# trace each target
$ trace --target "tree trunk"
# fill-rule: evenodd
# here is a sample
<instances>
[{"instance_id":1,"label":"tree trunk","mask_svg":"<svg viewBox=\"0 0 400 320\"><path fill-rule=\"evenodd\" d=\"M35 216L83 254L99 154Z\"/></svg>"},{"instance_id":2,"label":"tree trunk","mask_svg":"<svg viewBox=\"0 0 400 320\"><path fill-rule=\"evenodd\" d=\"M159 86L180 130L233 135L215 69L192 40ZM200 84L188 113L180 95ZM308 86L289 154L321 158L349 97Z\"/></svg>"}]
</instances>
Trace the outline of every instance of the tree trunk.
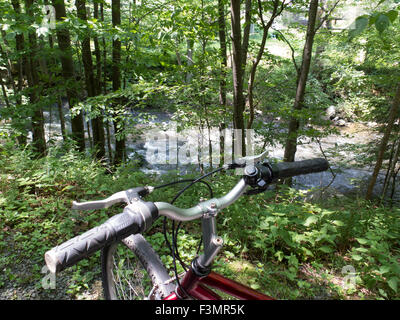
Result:
<instances>
[{"instance_id":1,"label":"tree trunk","mask_svg":"<svg viewBox=\"0 0 400 320\"><path fill-rule=\"evenodd\" d=\"M246 69L247 59L248 49L250 36L251 22L251 16L252 0L246 0L245 3L245 20L243 34L242 50L243 50L242 54L243 82L244 84L245 82L244 78Z\"/></svg>"},{"instance_id":2,"label":"tree trunk","mask_svg":"<svg viewBox=\"0 0 400 320\"><path fill-rule=\"evenodd\" d=\"M220 54L221 68L219 86L219 101L221 110L224 120L220 123L219 127L220 139L220 166L224 165L225 136L225 132L226 126L225 120L226 110L226 87L227 65L227 54L226 33L225 29L226 29L225 13L224 2L223 0L218 0L218 24L219 34Z\"/></svg>"},{"instance_id":3,"label":"tree trunk","mask_svg":"<svg viewBox=\"0 0 400 320\"><path fill-rule=\"evenodd\" d=\"M243 55L241 39L240 7L240 0L231 0L231 20L232 30L231 34L232 40L232 48L233 62L232 66L233 78L233 122L235 131L237 134L235 140L232 144L235 150L235 154L240 156L245 154L244 116L244 106L243 83L243 67L242 69L243 61Z\"/></svg>"},{"instance_id":4,"label":"tree trunk","mask_svg":"<svg viewBox=\"0 0 400 320\"><path fill-rule=\"evenodd\" d=\"M95 55L96 57L96 79L95 83L96 91L96 95L100 95L101 93L101 87L102 71L101 56L101 52L98 37L94 36ZM94 19L98 20L99 18L99 11L98 4L95 0L93 4L94 6L94 10L93 15Z\"/></svg>"},{"instance_id":5,"label":"tree trunk","mask_svg":"<svg viewBox=\"0 0 400 320\"><path fill-rule=\"evenodd\" d=\"M273 6L273 11L270 20L265 24L263 17L263 11L261 1L259 0L258 3L258 10L260 19L262 23L263 29L262 41L261 42L256 58L253 62L250 72L247 91L247 101L249 109L249 118L247 124L247 129L251 129L252 125L254 121L254 102L253 95L254 85L257 68L260 62L265 50L266 41L268 37L269 30L277 16L281 14L285 6L281 6L280 10L278 10L279 4L280 2L277 0L275 0Z\"/></svg>"},{"instance_id":6,"label":"tree trunk","mask_svg":"<svg viewBox=\"0 0 400 320\"><path fill-rule=\"evenodd\" d=\"M103 36L102 35L103 53L103 80L102 82L103 94L106 94L107 92L107 68L106 70L107 62L107 51L105 37ZM104 22L104 5L102 1L100 4L100 9L101 21Z\"/></svg>"},{"instance_id":7,"label":"tree trunk","mask_svg":"<svg viewBox=\"0 0 400 320\"><path fill-rule=\"evenodd\" d=\"M98 91L94 75L92 57L90 43L90 36L85 36L81 43L82 49L82 60L84 68L86 88L88 93L88 97L92 97L96 96ZM102 115L96 117L91 120L92 124L93 140L96 158L100 159L105 156L105 139L104 134L103 119ZM85 22L87 21L86 6L86 0L76 0L75 4L76 4L78 18Z\"/></svg>"},{"instance_id":8,"label":"tree trunk","mask_svg":"<svg viewBox=\"0 0 400 320\"><path fill-rule=\"evenodd\" d=\"M194 64L193 61L193 57L194 43L193 39L188 39L187 42L187 52L186 57L187 61L186 66L187 64L188 69ZM188 70L186 74L185 78L185 82L186 84L190 83L191 80L193 76L192 72Z\"/></svg>"},{"instance_id":9,"label":"tree trunk","mask_svg":"<svg viewBox=\"0 0 400 320\"><path fill-rule=\"evenodd\" d=\"M17 91L14 92L17 106L22 106L22 97L21 93L23 88L24 76L24 66L26 66L26 55L24 55L20 58L18 58L17 62L18 74ZM15 35L16 47L17 52L23 52L25 47L24 33L20 33ZM23 123L22 134L17 137L20 146L25 146L27 142L27 137L26 126L25 121L20 121ZM17 20L21 12L20 4L18 0L12 0L12 5L14 9ZM22 120L21 118L17 120Z\"/></svg>"},{"instance_id":10,"label":"tree trunk","mask_svg":"<svg viewBox=\"0 0 400 320\"><path fill-rule=\"evenodd\" d=\"M318 0L311 0L308 15L308 22L305 47L304 46L302 63L298 79L295 100L293 108L294 111L298 111L303 108L306 86L310 69L312 54L313 44L316 31L316 19L318 8ZM289 122L288 135L286 142L284 154L284 161L289 162L293 162L295 159L295 155L297 148L298 128L299 130L300 122L296 116L292 116Z\"/></svg>"},{"instance_id":11,"label":"tree trunk","mask_svg":"<svg viewBox=\"0 0 400 320\"><path fill-rule=\"evenodd\" d=\"M68 29L62 26L57 28L56 32L58 45L61 53L60 58L62 66L62 76L66 83L66 91L69 108L72 109L76 101L77 93L75 87L75 81L74 66L72 56L73 52L71 46L70 34ZM76 143L79 151L82 152L85 150L85 143L84 128L82 112L71 118L72 138ZM52 3L55 8L57 21L61 22L63 17L66 17L66 12L64 0L52 0Z\"/></svg>"},{"instance_id":12,"label":"tree trunk","mask_svg":"<svg viewBox=\"0 0 400 320\"><path fill-rule=\"evenodd\" d=\"M121 73L120 69L121 53L121 43L119 39L113 39L112 60L112 73L113 91L118 91L121 87ZM121 163L123 159L125 152L125 137L123 136L124 126L124 119L119 118L118 120L114 120L114 128L115 134L120 134L121 136L116 139L115 147L114 164L117 165ZM113 27L119 26L121 23L120 4L120 0L112 0L112 23ZM115 110L117 107L115 104L114 106Z\"/></svg>"},{"instance_id":13,"label":"tree trunk","mask_svg":"<svg viewBox=\"0 0 400 320\"><path fill-rule=\"evenodd\" d=\"M10 108L10 105L7 93L5 84L1 75L0 76L0 83L2 90L3 94L3 98L7 108Z\"/></svg>"},{"instance_id":14,"label":"tree trunk","mask_svg":"<svg viewBox=\"0 0 400 320\"><path fill-rule=\"evenodd\" d=\"M67 141L67 137L65 124L64 115L62 109L62 98L60 95L58 98L57 108L58 112L59 115L61 132L64 143L65 142Z\"/></svg>"},{"instance_id":15,"label":"tree trunk","mask_svg":"<svg viewBox=\"0 0 400 320\"><path fill-rule=\"evenodd\" d=\"M46 152L46 144L44 126L44 118L42 109L39 104L40 93L39 78L37 70L38 64L37 57L38 55L36 34L31 31L28 34L29 43L28 41L29 48L27 59L26 71L28 80L28 84L31 90L29 95L30 97L31 106L34 108L32 118L32 143L35 151L41 156L45 156ZM33 20L33 14L32 10L33 0L25 0L25 6L27 15Z\"/></svg>"},{"instance_id":16,"label":"tree trunk","mask_svg":"<svg viewBox=\"0 0 400 320\"><path fill-rule=\"evenodd\" d=\"M369 200L371 199L373 191L380 169L381 169L384 156L393 126L395 121L399 117L400 101L400 82L397 88L395 97L389 113L389 116L385 131L378 151L377 159L372 176L369 183L366 195L366 199Z\"/></svg>"},{"instance_id":17,"label":"tree trunk","mask_svg":"<svg viewBox=\"0 0 400 320\"><path fill-rule=\"evenodd\" d=\"M389 181L391 177L392 179L392 188L391 199L393 199L393 193L395 188L396 178L398 172L398 170L396 174L396 166L399 160L400 154L400 138L397 142L396 152L395 153L393 157L392 165L391 165L388 179ZM384 190L383 196L385 196L386 192L386 190Z\"/></svg>"}]
</instances>

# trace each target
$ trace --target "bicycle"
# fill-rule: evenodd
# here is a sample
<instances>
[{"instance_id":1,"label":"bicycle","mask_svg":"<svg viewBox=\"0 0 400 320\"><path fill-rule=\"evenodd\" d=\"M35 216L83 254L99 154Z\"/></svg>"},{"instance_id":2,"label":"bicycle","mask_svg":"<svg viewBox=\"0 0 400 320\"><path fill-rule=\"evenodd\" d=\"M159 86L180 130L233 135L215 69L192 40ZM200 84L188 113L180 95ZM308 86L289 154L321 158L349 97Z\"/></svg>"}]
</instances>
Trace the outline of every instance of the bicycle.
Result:
<instances>
[{"instance_id":1,"label":"bicycle","mask_svg":"<svg viewBox=\"0 0 400 320\"><path fill-rule=\"evenodd\" d=\"M129 299L170 300L190 299L207 300L222 300L221 295L214 291L218 290L227 295L242 300L269 300L273 298L212 271L212 263L223 245L223 239L217 235L216 215L223 209L233 203L244 194L256 194L265 191L270 184L282 179L304 174L315 173L327 170L330 166L325 159L319 158L287 163L283 162L274 164L262 161L266 153L257 156L242 158L202 176L194 180L183 180L156 187L139 187L119 192L106 199L81 203L73 202L72 209L87 210L106 208L114 204L123 202L128 203L122 213L115 215L102 224L46 252L44 258L51 273L59 272L101 249L102 281L105 299ZM201 219L202 233L203 253L195 258L182 275L178 275L176 268L176 260L180 257L176 247L177 232L173 233L172 252L176 276L171 277L158 255L142 234L149 229L160 216L179 222ZM196 206L187 209L183 209L166 202L146 202L142 199L156 189L177 183L190 182L174 199L195 183L202 182L208 186L212 195L212 188L202 179L220 171L236 169L243 168L243 174L237 184L224 196L199 202Z\"/></svg>"}]
</instances>

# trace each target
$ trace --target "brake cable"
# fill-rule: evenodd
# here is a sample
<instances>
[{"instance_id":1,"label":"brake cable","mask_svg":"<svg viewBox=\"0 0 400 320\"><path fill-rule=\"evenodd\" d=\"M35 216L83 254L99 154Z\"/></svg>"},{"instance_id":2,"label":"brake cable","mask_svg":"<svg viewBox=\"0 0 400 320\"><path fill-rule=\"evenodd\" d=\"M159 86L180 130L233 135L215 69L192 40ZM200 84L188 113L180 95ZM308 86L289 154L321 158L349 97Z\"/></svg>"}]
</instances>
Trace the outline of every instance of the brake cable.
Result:
<instances>
[{"instance_id":1,"label":"brake cable","mask_svg":"<svg viewBox=\"0 0 400 320\"><path fill-rule=\"evenodd\" d=\"M177 242L178 233L181 225L181 221L178 225L175 232L175 221L172 222L172 247L167 237L166 226L166 219L164 216L163 226L163 230L164 236L166 243L172 254L174 271L176 280L179 287L184 291L180 283L176 265L176 260L177 258L185 272L187 270L187 266L182 260L179 254ZM173 204L188 188L199 182L205 184L208 188L210 193L210 197L213 198L213 192L211 186L207 182L202 180L207 177L224 169L221 167L206 174L196 179L189 179L181 180L169 183L160 186L154 187L157 189L175 184L187 182L191 182L176 194L172 201L169 203ZM201 238L197 251L197 255L201 247L202 240Z\"/></svg>"}]
</instances>

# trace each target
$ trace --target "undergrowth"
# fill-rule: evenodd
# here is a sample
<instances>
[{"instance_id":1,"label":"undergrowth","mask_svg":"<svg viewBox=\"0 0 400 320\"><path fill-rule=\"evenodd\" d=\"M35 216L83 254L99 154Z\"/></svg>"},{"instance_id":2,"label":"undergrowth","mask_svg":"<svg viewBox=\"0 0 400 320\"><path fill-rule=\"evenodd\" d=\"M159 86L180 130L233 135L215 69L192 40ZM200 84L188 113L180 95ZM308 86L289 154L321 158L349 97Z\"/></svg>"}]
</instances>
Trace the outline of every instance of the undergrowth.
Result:
<instances>
[{"instance_id":1,"label":"undergrowth","mask_svg":"<svg viewBox=\"0 0 400 320\"><path fill-rule=\"evenodd\" d=\"M218 230L225 244L215 263L216 271L231 277L267 294L282 299L399 299L398 284L400 277L400 225L398 208L389 209L360 199L333 198L323 203L308 203L301 192L291 189L280 188L279 192L271 190L259 195L243 197L218 215ZM70 210L72 200L102 199L115 192L136 186L161 184L178 179L175 172L159 177L141 173L134 162L126 164L113 172L100 164L73 151L66 151L61 148L51 148L47 157L35 160L29 150L16 149L6 138L0 148L0 271L0 291L11 282L21 286L31 282L40 291L45 252L54 246L101 223L114 214L121 212L122 206L116 206L111 209L85 212ZM77 298L100 277L99 252L71 268L72 272L67 290L71 298ZM179 233L179 250L183 260L189 264L196 254L201 234L199 221L185 223ZM162 234L162 219L159 220L146 236L167 266L171 269L173 261ZM175 204L182 207L194 206L200 197L208 198L208 189L201 185L196 185L183 194ZM215 196L220 196L229 190L239 180L237 175L222 174L211 178ZM172 186L155 192L147 198L151 201L171 201L180 187ZM30 271L22 276L18 269L21 264L27 265Z\"/></svg>"}]
</instances>

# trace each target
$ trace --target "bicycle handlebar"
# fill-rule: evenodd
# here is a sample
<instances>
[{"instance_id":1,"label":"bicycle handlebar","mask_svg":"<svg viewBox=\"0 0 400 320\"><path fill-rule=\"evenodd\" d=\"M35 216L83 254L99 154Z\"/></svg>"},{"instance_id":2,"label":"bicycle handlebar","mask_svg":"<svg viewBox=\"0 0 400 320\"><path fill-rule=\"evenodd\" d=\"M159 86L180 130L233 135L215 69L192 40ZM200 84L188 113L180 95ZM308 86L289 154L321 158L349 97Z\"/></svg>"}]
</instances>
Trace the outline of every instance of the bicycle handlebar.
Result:
<instances>
[{"instance_id":1,"label":"bicycle handlebar","mask_svg":"<svg viewBox=\"0 0 400 320\"><path fill-rule=\"evenodd\" d=\"M130 189L129 192L121 192L102 201L95 201L79 204L74 201L74 208L81 209L91 209L107 207L110 202L114 203L123 201L128 203L123 212L110 218L104 223L46 252L44 257L50 272L55 273L75 264L105 246L133 234L141 233L149 229L154 221L161 215L177 221L190 221L209 214L211 215L235 202L249 187L260 187L264 188L270 183L282 178L287 178L299 175L324 171L328 169L329 165L325 159L312 159L287 163L280 163L271 165L267 163L259 164L255 166L249 165L245 167L245 174L232 190L220 198L216 198L202 202L191 208L183 209L164 202L143 202L139 198L149 193L154 189L151 187Z\"/></svg>"},{"instance_id":2,"label":"bicycle handlebar","mask_svg":"<svg viewBox=\"0 0 400 320\"><path fill-rule=\"evenodd\" d=\"M325 171L329 168L329 162L322 158L316 158L312 159L292 162L283 162L271 165L273 175L273 179L281 179L290 178L294 176Z\"/></svg>"},{"instance_id":3,"label":"bicycle handlebar","mask_svg":"<svg viewBox=\"0 0 400 320\"><path fill-rule=\"evenodd\" d=\"M48 269L53 273L61 271L70 266L89 256L103 247L116 241L121 240L132 234L143 232L149 228L153 222L158 216L156 207L150 202L138 202L127 206L122 213L116 215L110 218L101 225L90 230L65 242L60 245L53 248L45 253L45 259Z\"/></svg>"}]
</instances>

